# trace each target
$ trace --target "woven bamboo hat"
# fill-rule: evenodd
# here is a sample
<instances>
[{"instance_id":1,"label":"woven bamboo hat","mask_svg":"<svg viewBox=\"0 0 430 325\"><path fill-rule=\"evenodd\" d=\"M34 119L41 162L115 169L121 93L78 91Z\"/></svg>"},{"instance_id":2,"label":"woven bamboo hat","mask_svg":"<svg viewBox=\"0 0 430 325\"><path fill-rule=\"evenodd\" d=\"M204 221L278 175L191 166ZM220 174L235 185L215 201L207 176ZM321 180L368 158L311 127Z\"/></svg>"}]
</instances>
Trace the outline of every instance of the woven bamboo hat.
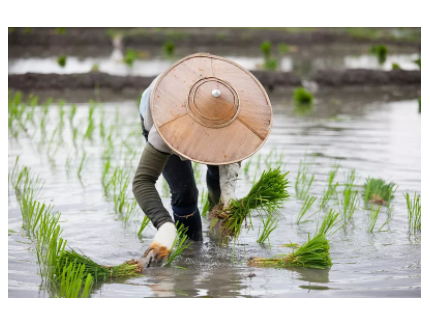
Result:
<instances>
[{"instance_id":1,"label":"woven bamboo hat","mask_svg":"<svg viewBox=\"0 0 430 325\"><path fill-rule=\"evenodd\" d=\"M154 124L158 132L167 145L176 153L190 160L206 164L217 165L228 164L246 159L258 151L266 141L272 125L272 110L268 96L261 84L251 73L231 60L205 53L198 53L186 57L177 62L160 76L154 86L151 97L151 111Z\"/></svg>"}]
</instances>

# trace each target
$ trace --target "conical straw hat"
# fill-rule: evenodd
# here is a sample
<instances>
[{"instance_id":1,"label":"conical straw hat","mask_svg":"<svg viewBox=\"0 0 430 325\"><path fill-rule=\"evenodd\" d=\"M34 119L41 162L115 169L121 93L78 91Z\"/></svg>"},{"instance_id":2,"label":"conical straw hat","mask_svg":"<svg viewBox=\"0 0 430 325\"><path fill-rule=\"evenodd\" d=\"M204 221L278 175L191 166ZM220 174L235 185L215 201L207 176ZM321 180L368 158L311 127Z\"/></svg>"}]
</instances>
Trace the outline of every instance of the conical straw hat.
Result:
<instances>
[{"instance_id":1,"label":"conical straw hat","mask_svg":"<svg viewBox=\"0 0 430 325\"><path fill-rule=\"evenodd\" d=\"M167 145L176 153L190 160L206 164L219 165L227 164L243 160L251 156L260 149L268 137L272 123L272 108L267 94L257 79L248 71L231 60L205 53L198 53L186 57L177 62L159 77L153 89L151 97L151 111L154 124L158 132Z\"/></svg>"}]
</instances>

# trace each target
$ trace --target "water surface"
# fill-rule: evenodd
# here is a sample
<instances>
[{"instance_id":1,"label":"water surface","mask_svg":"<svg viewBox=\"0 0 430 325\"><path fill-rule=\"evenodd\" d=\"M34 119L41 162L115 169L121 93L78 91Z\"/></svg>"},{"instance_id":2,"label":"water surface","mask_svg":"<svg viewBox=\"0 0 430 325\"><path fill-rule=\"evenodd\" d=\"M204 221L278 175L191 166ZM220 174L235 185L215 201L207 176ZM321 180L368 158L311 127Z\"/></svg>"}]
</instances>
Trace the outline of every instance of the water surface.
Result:
<instances>
[{"instance_id":1,"label":"water surface","mask_svg":"<svg viewBox=\"0 0 430 325\"><path fill-rule=\"evenodd\" d=\"M175 264L187 269L171 268L148 269L142 277L109 280L95 283L91 297L421 297L421 238L409 235L406 205L403 193L421 192L420 116L415 95L409 94L387 97L378 92L358 90L354 92L326 91L316 93L316 104L312 111L301 110L291 104L291 93L270 94L274 112L273 130L265 146L253 157L247 175L242 168L237 191L239 198L248 192L254 178L259 176L266 167L280 165L284 171L289 171L291 197L282 208L278 227L270 237L270 246L256 243L260 222L258 216L253 217L254 230L244 231L237 245L221 246L208 234L209 222L204 218L204 242L193 244ZM38 200L55 205L55 209L61 212L63 235L69 246L82 251L99 263L113 265L139 257L149 244L155 233L154 228L147 228L141 237L136 236L143 216L141 210L126 223L120 215L114 213L113 202L104 195L101 178L107 141L100 138L99 122L103 119L106 130L113 128L114 149L112 165L127 168L132 176L144 145L135 98L127 100L105 102L97 106L94 114L96 125L93 142L81 139L87 127L88 103L78 104L78 111L73 124L79 131L75 147L68 118L71 104L66 104L64 126L60 136L50 139L59 122L58 103L50 106L45 139L41 134L38 122L42 111L37 107L35 125L27 124L27 136L22 134L16 139L9 136L9 169L13 166L16 156L20 155L20 164L31 167L46 182ZM363 184L366 177L381 177L399 184L394 201L394 217L386 231L369 234L366 230L368 211L362 207L354 214L353 222L348 223L330 238L332 265L331 270L299 269L262 269L247 267L248 257L259 256L267 257L291 251L278 246L289 242L304 243L309 233L313 234L325 212L317 213L308 224L296 225L296 218L303 202L295 197L294 184L300 160L306 157L316 177L310 192L319 198L310 212L315 212L325 187L328 173L335 163L341 164L336 181L343 183L348 172L355 168L358 176L356 184ZM22 220L13 190L9 189L8 284L9 297L48 297L52 295L41 282L34 247L21 230ZM201 193L205 188L204 177L206 170L205 165L196 167L196 176ZM156 183L166 207L170 205L163 178ZM76 175L84 150L87 157L80 178ZM336 200L331 200L329 207L339 210ZM387 216L383 212L377 225L381 225Z\"/></svg>"}]
</instances>

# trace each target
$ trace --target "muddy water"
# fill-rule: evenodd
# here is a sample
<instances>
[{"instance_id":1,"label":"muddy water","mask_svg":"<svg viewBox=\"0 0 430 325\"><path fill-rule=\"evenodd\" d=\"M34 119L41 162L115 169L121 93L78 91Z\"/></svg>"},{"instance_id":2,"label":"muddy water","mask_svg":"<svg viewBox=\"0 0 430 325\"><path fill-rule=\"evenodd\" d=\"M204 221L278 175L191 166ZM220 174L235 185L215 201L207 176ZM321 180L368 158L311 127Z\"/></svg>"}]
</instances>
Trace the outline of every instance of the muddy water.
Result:
<instances>
[{"instance_id":1,"label":"muddy water","mask_svg":"<svg viewBox=\"0 0 430 325\"><path fill-rule=\"evenodd\" d=\"M39 51L29 53L25 55L12 50L8 65L8 74L19 74L31 72L36 73L54 73L65 74L89 72L96 63L100 71L115 75L155 76L163 72L177 60L183 56L198 52L209 52L217 55L221 55L233 60L247 69L252 70L262 69L264 60L257 46L256 50L242 50L221 48L208 48L178 49L176 58L168 59L160 53L144 49L138 52L138 56L131 68L122 62L123 54L119 49L115 49L102 55L93 55L81 56L81 53L73 53L68 54L66 67L60 67L57 62L57 56L45 56ZM329 49L319 46L299 48L292 47L291 52L284 54L277 54L274 48L274 55L278 60L278 71L293 72L301 76L306 77L320 69L353 69L357 68L391 70L393 62L399 64L402 69L415 70L419 68L413 61L419 58L419 51L391 48L385 63L379 64L375 56L369 55L367 47L350 46L346 48L335 46Z\"/></svg>"},{"instance_id":2,"label":"muddy water","mask_svg":"<svg viewBox=\"0 0 430 325\"><path fill-rule=\"evenodd\" d=\"M95 283L91 296L96 297L421 297L421 238L410 235L408 231L406 205L403 194L421 191L420 117L415 96L408 95L390 99L375 92L343 92L325 91L317 94L317 103L312 111L300 111L290 103L290 93L270 95L274 109L273 131L263 149L253 157L247 174L242 170L237 192L239 197L246 194L254 178L270 165L289 171L291 199L282 208L278 227L270 237L271 246L256 243L260 223L257 215L253 219L254 230L245 231L236 245L221 247L208 234L209 222L204 218L204 243L194 243L174 265L182 267L148 269L142 277L111 280ZM118 264L131 258L140 257L156 232L148 227L139 238L137 234L143 215L140 211L127 222L114 211L112 200L104 196L101 178L104 161L102 157L107 145L100 138L98 124L103 110L105 128L113 127L114 151L111 165L129 168L131 177L145 141L141 137L136 101L132 100L102 103L95 111L96 128L93 142L81 140L87 126L88 104L79 104L74 124L79 130L75 148L67 117L61 135L50 144L50 138L59 121L57 105L51 105L45 139L41 138L40 129L28 125L28 137L22 134L17 140L9 137L9 167L13 166L16 156L20 155L20 164L29 166L46 181L38 200L55 204L55 209L61 212L63 235L69 246L80 250L101 264ZM333 267L329 270L281 269L260 269L247 267L246 260L253 256L270 256L290 252L290 248L283 248L278 246L290 242L303 243L309 233L313 233L324 212L315 214L310 222L297 226L295 221L302 204L294 195L294 184L300 160L305 157L316 177L310 193L321 198L329 171L335 162L341 165L336 181L343 183L349 171L354 167L358 175L356 184L362 184L367 176L387 178L399 185L394 201L394 217L386 231L369 234L365 231L368 212L362 208L354 214L353 222L347 224L330 239ZM22 221L14 193L10 189L9 196L8 241L9 297L48 297L52 295L41 282L35 253L32 244L21 232ZM196 175L201 193L204 188L205 166L197 166ZM162 178L156 185L167 208L170 204ZM77 170L84 150L87 156L79 179ZM376 228L385 220L386 214L382 212ZM332 200L329 207L339 210L337 203ZM317 201L309 214L317 212ZM66 117L71 106L65 104ZM36 109L36 121L41 112ZM121 143L130 145L129 151Z\"/></svg>"}]
</instances>

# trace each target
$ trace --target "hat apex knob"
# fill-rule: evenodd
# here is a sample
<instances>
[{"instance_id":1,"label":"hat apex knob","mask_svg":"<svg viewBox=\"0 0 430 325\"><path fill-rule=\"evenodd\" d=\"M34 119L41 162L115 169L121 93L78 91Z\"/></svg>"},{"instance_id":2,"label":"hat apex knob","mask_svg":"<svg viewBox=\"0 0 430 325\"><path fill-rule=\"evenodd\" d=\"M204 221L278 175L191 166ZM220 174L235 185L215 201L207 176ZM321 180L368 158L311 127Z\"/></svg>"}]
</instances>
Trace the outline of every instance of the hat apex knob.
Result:
<instances>
[{"instance_id":1,"label":"hat apex knob","mask_svg":"<svg viewBox=\"0 0 430 325\"><path fill-rule=\"evenodd\" d=\"M217 98L218 97L221 95L221 91L217 89L213 89L215 90L212 90L212 95Z\"/></svg>"}]
</instances>

